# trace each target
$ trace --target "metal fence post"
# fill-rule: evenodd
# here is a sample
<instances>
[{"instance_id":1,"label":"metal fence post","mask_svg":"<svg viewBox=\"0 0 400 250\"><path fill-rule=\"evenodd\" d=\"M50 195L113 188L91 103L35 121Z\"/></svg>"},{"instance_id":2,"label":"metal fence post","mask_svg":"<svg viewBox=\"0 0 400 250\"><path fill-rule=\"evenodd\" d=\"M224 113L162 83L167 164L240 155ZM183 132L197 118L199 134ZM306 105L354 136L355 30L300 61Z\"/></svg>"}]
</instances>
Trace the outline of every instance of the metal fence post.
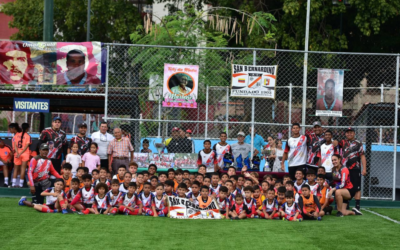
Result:
<instances>
[{"instance_id":1,"label":"metal fence post","mask_svg":"<svg viewBox=\"0 0 400 250\"><path fill-rule=\"evenodd\" d=\"M158 105L158 119L161 120L161 96L159 96ZM161 136L161 122L159 122L158 125L158 138L162 137Z\"/></svg>"},{"instance_id":2,"label":"metal fence post","mask_svg":"<svg viewBox=\"0 0 400 250\"><path fill-rule=\"evenodd\" d=\"M400 53L397 57L396 68L396 89L395 87L396 92L395 96L395 115L394 142L394 157L393 176L393 185L392 200L394 201L396 197L396 177L397 157L397 133L398 127L397 129L398 123L398 112L399 92L399 81L400 73L399 75L400 65Z\"/></svg>"},{"instance_id":3,"label":"metal fence post","mask_svg":"<svg viewBox=\"0 0 400 250\"><path fill-rule=\"evenodd\" d=\"M384 101L384 86L385 85L381 84L381 100L380 100L382 104ZM382 127L380 127L380 132L379 141L379 145L383 144L382 143Z\"/></svg>"},{"instance_id":4,"label":"metal fence post","mask_svg":"<svg viewBox=\"0 0 400 250\"><path fill-rule=\"evenodd\" d=\"M308 61L309 34L309 30L310 10L310 0L308 0L307 3L307 15L306 24L305 45L304 63L303 68L303 91L302 112L302 133L305 134L306 116L306 108L307 102L306 98L307 96L306 92L307 84L307 77L308 71L307 73Z\"/></svg>"},{"instance_id":5,"label":"metal fence post","mask_svg":"<svg viewBox=\"0 0 400 250\"><path fill-rule=\"evenodd\" d=\"M252 98L251 119L251 138L251 156L250 154L251 159L249 160L253 159L254 145L254 138L255 134L254 129L254 124L255 106L255 98ZM257 51L253 50L253 65L256 65L256 52ZM260 169L261 171L261 168Z\"/></svg>"},{"instance_id":6,"label":"metal fence post","mask_svg":"<svg viewBox=\"0 0 400 250\"><path fill-rule=\"evenodd\" d=\"M206 89L206 104L205 119L206 123L205 124L205 139L208 138L208 117L209 95L209 87L207 84Z\"/></svg>"},{"instance_id":7,"label":"metal fence post","mask_svg":"<svg viewBox=\"0 0 400 250\"><path fill-rule=\"evenodd\" d=\"M229 135L229 87L226 87L226 128L227 138Z\"/></svg>"},{"instance_id":8,"label":"metal fence post","mask_svg":"<svg viewBox=\"0 0 400 250\"><path fill-rule=\"evenodd\" d=\"M289 88L289 110L288 125L289 123L288 130L288 138L292 137L291 136L291 125L292 121L291 123L292 109L292 83L290 83Z\"/></svg>"},{"instance_id":9,"label":"metal fence post","mask_svg":"<svg viewBox=\"0 0 400 250\"><path fill-rule=\"evenodd\" d=\"M109 66L110 62L109 57L109 52L110 46L107 46L107 54L106 75L105 92L105 106L104 111L105 113L103 119L107 122L108 104L108 94L109 76Z\"/></svg>"}]
</instances>

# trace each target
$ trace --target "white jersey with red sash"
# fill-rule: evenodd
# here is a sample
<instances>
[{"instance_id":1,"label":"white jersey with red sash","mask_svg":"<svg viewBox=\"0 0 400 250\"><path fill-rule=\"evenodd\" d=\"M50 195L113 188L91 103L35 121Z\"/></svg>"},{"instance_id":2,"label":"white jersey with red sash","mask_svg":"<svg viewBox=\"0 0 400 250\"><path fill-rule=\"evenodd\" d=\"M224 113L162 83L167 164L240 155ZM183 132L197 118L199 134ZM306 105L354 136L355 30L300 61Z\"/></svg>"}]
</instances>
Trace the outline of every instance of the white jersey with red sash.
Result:
<instances>
[{"instance_id":1,"label":"white jersey with red sash","mask_svg":"<svg viewBox=\"0 0 400 250\"><path fill-rule=\"evenodd\" d=\"M196 197L196 194L195 196L193 192L189 192L187 195L188 200L189 199L192 199L194 204L197 205L199 205L198 198L199 196L200 198L200 191Z\"/></svg>"},{"instance_id":2,"label":"white jersey with red sash","mask_svg":"<svg viewBox=\"0 0 400 250\"><path fill-rule=\"evenodd\" d=\"M161 211L165 209L166 207L164 196L163 195L161 199L158 199L155 195L154 197L154 202L156 210L157 211Z\"/></svg>"},{"instance_id":3,"label":"white jersey with red sash","mask_svg":"<svg viewBox=\"0 0 400 250\"><path fill-rule=\"evenodd\" d=\"M294 182L294 187L296 190L296 192L301 194L301 190L302 186L307 182L305 181L304 181L299 185L298 186L297 181Z\"/></svg>"},{"instance_id":4,"label":"white jersey with red sash","mask_svg":"<svg viewBox=\"0 0 400 250\"><path fill-rule=\"evenodd\" d=\"M210 184L210 195L214 193L218 196L216 197L219 197L219 192L221 185L219 184L215 187L212 186L212 184Z\"/></svg>"},{"instance_id":5,"label":"white jersey with red sash","mask_svg":"<svg viewBox=\"0 0 400 250\"><path fill-rule=\"evenodd\" d=\"M84 186L83 188L81 188L82 202L85 204L93 204L94 200L95 192L95 190L92 186L88 192Z\"/></svg>"},{"instance_id":6,"label":"white jersey with red sash","mask_svg":"<svg viewBox=\"0 0 400 250\"><path fill-rule=\"evenodd\" d=\"M223 146L218 143L214 145L213 149L216 153L217 157L217 162L219 167L223 167L224 166L224 162L223 159L225 154L229 152L230 153L232 154L231 146L228 144Z\"/></svg>"},{"instance_id":7,"label":"white jersey with red sash","mask_svg":"<svg viewBox=\"0 0 400 250\"><path fill-rule=\"evenodd\" d=\"M124 197L124 193L119 191L117 195L115 195L111 192L113 191L111 189L107 194L107 198L111 206L117 206L120 201L122 201L123 197Z\"/></svg>"},{"instance_id":8,"label":"white jersey with red sash","mask_svg":"<svg viewBox=\"0 0 400 250\"><path fill-rule=\"evenodd\" d=\"M46 196L46 205L54 205L58 199L58 197L50 196ZM55 191L54 186L53 188L49 188L45 190L45 192L50 193L55 193ZM64 191L62 190L61 189L61 193L60 193L63 198L66 199L66 195Z\"/></svg>"},{"instance_id":9,"label":"white jersey with red sash","mask_svg":"<svg viewBox=\"0 0 400 250\"><path fill-rule=\"evenodd\" d=\"M141 194L140 192L139 199L141 200L143 207L151 208L153 202L154 196L153 194L149 193L150 194L146 197L143 191Z\"/></svg>"},{"instance_id":10,"label":"white jersey with red sash","mask_svg":"<svg viewBox=\"0 0 400 250\"><path fill-rule=\"evenodd\" d=\"M248 202L246 198L245 199L244 197L243 202L247 207L250 210L254 209L252 208L256 209L256 200L254 198L250 198L250 199Z\"/></svg>"},{"instance_id":11,"label":"white jersey with red sash","mask_svg":"<svg viewBox=\"0 0 400 250\"><path fill-rule=\"evenodd\" d=\"M332 143L328 145L326 144L324 144L320 146L320 150L318 154L318 156L321 160L321 167L322 165L325 169L326 173L331 173L332 171L333 166L331 158L335 153L335 149Z\"/></svg>"},{"instance_id":12,"label":"white jersey with red sash","mask_svg":"<svg viewBox=\"0 0 400 250\"><path fill-rule=\"evenodd\" d=\"M295 138L293 137L289 138L285 148L285 153L288 153L288 159L289 167L296 166L300 166L306 164L307 158L307 140L306 136L302 135L298 136L300 137Z\"/></svg>"},{"instance_id":13,"label":"white jersey with red sash","mask_svg":"<svg viewBox=\"0 0 400 250\"><path fill-rule=\"evenodd\" d=\"M231 205L230 206L230 202L228 198L224 198L224 199L217 198L216 200L221 213L223 214L230 209Z\"/></svg>"},{"instance_id":14,"label":"white jersey with red sash","mask_svg":"<svg viewBox=\"0 0 400 250\"><path fill-rule=\"evenodd\" d=\"M206 166L206 172L215 172L214 166L217 162L217 156L216 152L212 150L208 153L205 153L204 150L200 150L198 154L198 158L197 163L198 165L202 164Z\"/></svg>"},{"instance_id":15,"label":"white jersey with red sash","mask_svg":"<svg viewBox=\"0 0 400 250\"><path fill-rule=\"evenodd\" d=\"M268 213L272 213L273 211L277 211L278 209L278 201L275 199L273 199L272 203L269 203L268 199L265 199L263 202L263 207L266 211Z\"/></svg>"},{"instance_id":16,"label":"white jersey with red sash","mask_svg":"<svg viewBox=\"0 0 400 250\"><path fill-rule=\"evenodd\" d=\"M107 209L108 205L109 206L107 197L105 194L103 198L99 198L101 197L97 194L95 197L94 202L94 207L96 207L98 209Z\"/></svg>"},{"instance_id":17,"label":"white jersey with red sash","mask_svg":"<svg viewBox=\"0 0 400 250\"><path fill-rule=\"evenodd\" d=\"M131 196L129 199L128 194L127 192L123 197L122 200L123 198L123 204L125 207L129 207L134 208L138 205L141 204L141 203L137 194L136 193Z\"/></svg>"},{"instance_id":18,"label":"white jersey with red sash","mask_svg":"<svg viewBox=\"0 0 400 250\"><path fill-rule=\"evenodd\" d=\"M68 192L67 197L68 199L73 200L79 191L75 193L76 192L72 189L71 188Z\"/></svg>"}]
</instances>

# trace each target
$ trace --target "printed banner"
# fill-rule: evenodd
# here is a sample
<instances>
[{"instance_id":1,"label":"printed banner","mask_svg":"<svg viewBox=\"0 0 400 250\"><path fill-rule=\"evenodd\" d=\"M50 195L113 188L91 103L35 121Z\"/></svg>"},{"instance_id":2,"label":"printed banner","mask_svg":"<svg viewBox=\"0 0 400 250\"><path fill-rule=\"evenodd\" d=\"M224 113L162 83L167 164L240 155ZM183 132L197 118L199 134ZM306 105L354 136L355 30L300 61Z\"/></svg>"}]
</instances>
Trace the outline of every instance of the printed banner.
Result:
<instances>
[{"instance_id":1,"label":"printed banner","mask_svg":"<svg viewBox=\"0 0 400 250\"><path fill-rule=\"evenodd\" d=\"M195 65L186 65L168 64L164 64L164 74L163 95L164 99L163 103L163 107L195 108L197 108L196 100L198 95L198 82L199 66Z\"/></svg>"},{"instance_id":2,"label":"printed banner","mask_svg":"<svg viewBox=\"0 0 400 250\"><path fill-rule=\"evenodd\" d=\"M232 73L231 96L234 97L265 98L270 99L275 99L275 89L277 77L277 65L273 66L264 66L242 65L232 64Z\"/></svg>"},{"instance_id":3,"label":"printed banner","mask_svg":"<svg viewBox=\"0 0 400 250\"><path fill-rule=\"evenodd\" d=\"M181 219L221 219L222 217L219 211L219 208L217 203L214 198L206 208L201 208L193 203L188 199L184 198L180 198L172 196L168 196L168 201L170 209L169 216L170 218Z\"/></svg>"},{"instance_id":4,"label":"printed banner","mask_svg":"<svg viewBox=\"0 0 400 250\"><path fill-rule=\"evenodd\" d=\"M174 153L164 154L158 154L154 153L153 156L152 161L149 163L154 164L156 164L159 170L160 169L164 169L173 168L174 166Z\"/></svg>"},{"instance_id":5,"label":"printed banner","mask_svg":"<svg viewBox=\"0 0 400 250\"><path fill-rule=\"evenodd\" d=\"M39 91L40 87L35 88L35 86L42 85L98 85L102 82L102 57L101 42L95 42L70 43L66 42L42 42L20 41L0 41L0 84L10 84L10 86L27 86Z\"/></svg>"},{"instance_id":6,"label":"printed banner","mask_svg":"<svg viewBox=\"0 0 400 250\"><path fill-rule=\"evenodd\" d=\"M342 116L343 100L343 90L344 74L344 70L338 69L318 69L318 78L317 95L316 112L316 116L331 116L340 117Z\"/></svg>"},{"instance_id":7,"label":"printed banner","mask_svg":"<svg viewBox=\"0 0 400 250\"><path fill-rule=\"evenodd\" d=\"M41 99L21 98L14 98L14 104L13 111L33 112L39 112L48 113L49 111L49 99Z\"/></svg>"},{"instance_id":8,"label":"printed banner","mask_svg":"<svg viewBox=\"0 0 400 250\"><path fill-rule=\"evenodd\" d=\"M198 154L192 153L175 153L174 160L174 166L175 168L186 169L197 169L197 162Z\"/></svg>"}]
</instances>

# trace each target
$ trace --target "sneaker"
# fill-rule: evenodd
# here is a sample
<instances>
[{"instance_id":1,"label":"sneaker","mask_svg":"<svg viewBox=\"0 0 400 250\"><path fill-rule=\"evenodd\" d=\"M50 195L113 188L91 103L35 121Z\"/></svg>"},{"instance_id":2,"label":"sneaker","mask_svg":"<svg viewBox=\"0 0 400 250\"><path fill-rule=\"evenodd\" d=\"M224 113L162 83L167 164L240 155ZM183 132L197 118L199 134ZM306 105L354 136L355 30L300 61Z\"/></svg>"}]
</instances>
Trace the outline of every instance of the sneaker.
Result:
<instances>
[{"instance_id":1,"label":"sneaker","mask_svg":"<svg viewBox=\"0 0 400 250\"><path fill-rule=\"evenodd\" d=\"M58 213L58 211L59 210L55 209L54 208L53 213Z\"/></svg>"},{"instance_id":2,"label":"sneaker","mask_svg":"<svg viewBox=\"0 0 400 250\"><path fill-rule=\"evenodd\" d=\"M363 213L356 208L353 208L352 210L355 214L356 215L363 215Z\"/></svg>"},{"instance_id":3,"label":"sneaker","mask_svg":"<svg viewBox=\"0 0 400 250\"><path fill-rule=\"evenodd\" d=\"M257 215L253 217L257 219L259 218L261 218Z\"/></svg>"},{"instance_id":4,"label":"sneaker","mask_svg":"<svg viewBox=\"0 0 400 250\"><path fill-rule=\"evenodd\" d=\"M24 206L26 205L22 202L26 201L26 196L22 196L19 201L18 204L18 205L23 206Z\"/></svg>"},{"instance_id":5,"label":"sneaker","mask_svg":"<svg viewBox=\"0 0 400 250\"><path fill-rule=\"evenodd\" d=\"M147 211L145 215L146 216L151 216L150 213L150 211Z\"/></svg>"},{"instance_id":6,"label":"sneaker","mask_svg":"<svg viewBox=\"0 0 400 250\"><path fill-rule=\"evenodd\" d=\"M62 209L62 214L68 214L68 213L67 209Z\"/></svg>"},{"instance_id":7,"label":"sneaker","mask_svg":"<svg viewBox=\"0 0 400 250\"><path fill-rule=\"evenodd\" d=\"M165 217L165 215L163 214L161 214L157 216L161 217Z\"/></svg>"},{"instance_id":8,"label":"sneaker","mask_svg":"<svg viewBox=\"0 0 400 250\"><path fill-rule=\"evenodd\" d=\"M336 217L343 217L344 216L339 210L336 215Z\"/></svg>"}]
</instances>

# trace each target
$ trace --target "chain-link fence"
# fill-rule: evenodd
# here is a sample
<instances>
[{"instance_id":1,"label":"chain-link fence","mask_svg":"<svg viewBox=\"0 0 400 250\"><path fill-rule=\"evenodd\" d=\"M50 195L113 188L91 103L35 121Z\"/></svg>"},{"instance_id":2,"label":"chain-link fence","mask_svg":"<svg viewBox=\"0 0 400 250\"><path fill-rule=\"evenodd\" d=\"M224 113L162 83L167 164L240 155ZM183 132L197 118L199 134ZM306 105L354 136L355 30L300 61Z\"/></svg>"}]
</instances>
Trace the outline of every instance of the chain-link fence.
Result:
<instances>
[{"instance_id":1,"label":"chain-link fence","mask_svg":"<svg viewBox=\"0 0 400 250\"><path fill-rule=\"evenodd\" d=\"M196 153L203 149L203 141L211 138L213 146L218 141L221 131L228 133L228 143L236 143L238 131L243 131L247 136L246 140L253 138L255 149L263 150L248 130L254 126L256 132L267 143L269 138L280 139L279 147L284 147L291 133L290 125L298 121L305 129L304 133L312 132L312 122L321 121L324 130L330 129L335 139L345 139L344 130L351 125L356 129L356 138L363 142L367 161L367 174L363 179L363 198L395 199L396 158L394 145L397 141L397 97L396 88L399 78L399 55L389 54L336 53L322 52L310 52L308 56L306 83L304 90L304 52L276 50L224 48L190 48L165 46L128 45L104 44L109 48L108 83L105 90L106 96L105 120L126 125L133 137L136 153L141 149L141 143L144 138L150 139L150 149L156 152L155 143L163 142L168 143L168 138L190 138L193 143L192 151ZM231 64L258 65L278 65L276 100L264 99L239 98L230 96ZM162 92L164 63L199 65L199 80L197 102L197 108L172 108L162 107ZM343 112L342 117L320 117L315 115L317 94L317 68L344 69ZM172 132L175 127L180 129L176 132ZM400 188L399 181L396 187Z\"/></svg>"}]
</instances>

